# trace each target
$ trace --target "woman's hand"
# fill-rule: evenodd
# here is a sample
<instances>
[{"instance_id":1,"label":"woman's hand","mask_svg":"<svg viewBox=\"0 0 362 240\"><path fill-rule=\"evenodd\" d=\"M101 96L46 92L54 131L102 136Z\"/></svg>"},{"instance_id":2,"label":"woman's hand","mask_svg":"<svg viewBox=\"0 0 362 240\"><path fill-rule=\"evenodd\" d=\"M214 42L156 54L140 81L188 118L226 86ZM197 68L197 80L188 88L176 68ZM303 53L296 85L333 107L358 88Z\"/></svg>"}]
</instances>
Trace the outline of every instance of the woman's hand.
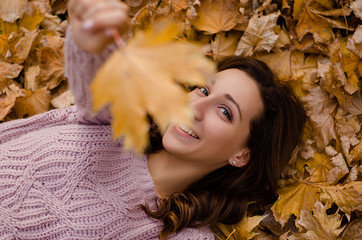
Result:
<instances>
[{"instance_id":1,"label":"woman's hand","mask_svg":"<svg viewBox=\"0 0 362 240\"><path fill-rule=\"evenodd\" d=\"M107 45L113 41L112 33L112 29L118 29L121 35L126 32L130 24L128 13L129 8L126 4L117 0L69 0L68 9L70 17L70 21L73 27L73 33L75 41L82 50L92 53L100 53Z\"/></svg>"}]
</instances>

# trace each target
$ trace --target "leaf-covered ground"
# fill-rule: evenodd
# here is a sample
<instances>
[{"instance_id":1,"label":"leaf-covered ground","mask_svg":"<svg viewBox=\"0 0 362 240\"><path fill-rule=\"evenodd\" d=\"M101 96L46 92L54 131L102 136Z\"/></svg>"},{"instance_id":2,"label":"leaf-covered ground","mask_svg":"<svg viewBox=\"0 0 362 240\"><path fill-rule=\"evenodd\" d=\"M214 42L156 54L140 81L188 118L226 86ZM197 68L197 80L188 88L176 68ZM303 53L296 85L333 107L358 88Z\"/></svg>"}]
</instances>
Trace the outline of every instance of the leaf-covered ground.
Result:
<instances>
[{"instance_id":1,"label":"leaf-covered ground","mask_svg":"<svg viewBox=\"0 0 362 240\"><path fill-rule=\"evenodd\" d=\"M128 38L132 38L133 32L148 27L161 18L172 19L184 30L179 37L180 41L197 42L203 44L213 59L232 54L257 57L267 62L281 80L292 87L303 103L308 115L303 144L284 172L279 185L279 198L264 219L257 217L246 219L236 226L218 226L215 230L221 238L240 239L358 239L361 235L362 188L361 175L362 147L361 138L362 104L360 79L362 75L362 0L351 1L325 0L266 0L125 0L130 5L133 27ZM0 122L31 116L55 108L64 108L74 103L64 75L64 59L63 50L65 29L68 24L67 17L66 0L0 0Z\"/></svg>"}]
</instances>

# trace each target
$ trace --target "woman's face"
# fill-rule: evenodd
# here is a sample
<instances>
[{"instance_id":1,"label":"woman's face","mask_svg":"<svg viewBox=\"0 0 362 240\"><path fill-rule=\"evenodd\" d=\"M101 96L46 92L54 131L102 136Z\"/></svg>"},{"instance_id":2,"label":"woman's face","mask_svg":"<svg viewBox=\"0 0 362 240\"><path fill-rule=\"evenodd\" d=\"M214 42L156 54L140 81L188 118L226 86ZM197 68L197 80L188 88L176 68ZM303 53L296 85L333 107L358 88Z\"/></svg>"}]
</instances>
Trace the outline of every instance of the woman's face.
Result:
<instances>
[{"instance_id":1,"label":"woman's face","mask_svg":"<svg viewBox=\"0 0 362 240\"><path fill-rule=\"evenodd\" d=\"M256 82L243 71L236 69L228 69L217 73L213 85L197 88L190 93L190 103L195 113L194 122L193 126L170 125L163 136L163 143L165 150L180 159L187 161L191 161L202 166L213 168L218 168L228 164L228 160L236 154L247 150L246 143L248 138L251 121L262 113L263 109L263 105L259 90Z\"/></svg>"}]
</instances>

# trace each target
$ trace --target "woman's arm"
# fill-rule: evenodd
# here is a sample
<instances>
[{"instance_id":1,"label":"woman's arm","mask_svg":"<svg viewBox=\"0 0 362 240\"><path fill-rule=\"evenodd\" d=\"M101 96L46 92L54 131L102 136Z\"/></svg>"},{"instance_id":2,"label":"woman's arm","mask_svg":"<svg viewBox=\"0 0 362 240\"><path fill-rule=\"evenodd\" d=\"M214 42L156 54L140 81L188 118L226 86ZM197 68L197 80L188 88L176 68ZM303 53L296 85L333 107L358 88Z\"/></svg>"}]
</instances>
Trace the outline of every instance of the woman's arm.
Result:
<instances>
[{"instance_id":1,"label":"woman's arm","mask_svg":"<svg viewBox=\"0 0 362 240\"><path fill-rule=\"evenodd\" d=\"M89 89L89 85L98 69L112 52L115 48L114 44L111 44L113 40L109 32L113 29L117 29L123 34L127 29L129 24L128 17L128 7L124 4L116 0L70 0L68 7L71 25L69 27L66 34L66 47L65 51L66 59L66 75L79 110L79 120L83 122L100 123L109 123L109 112L106 108L95 116L92 115L91 110L92 105L91 96Z\"/></svg>"}]
</instances>

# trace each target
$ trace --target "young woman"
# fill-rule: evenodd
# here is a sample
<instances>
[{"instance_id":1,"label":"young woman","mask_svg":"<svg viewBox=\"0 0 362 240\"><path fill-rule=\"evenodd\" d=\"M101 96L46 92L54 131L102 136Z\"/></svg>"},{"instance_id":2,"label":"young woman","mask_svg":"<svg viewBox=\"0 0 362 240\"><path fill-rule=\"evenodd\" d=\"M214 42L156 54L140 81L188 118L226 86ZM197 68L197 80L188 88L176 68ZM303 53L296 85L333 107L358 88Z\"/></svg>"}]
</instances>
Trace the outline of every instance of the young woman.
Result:
<instances>
[{"instance_id":1,"label":"young woman","mask_svg":"<svg viewBox=\"0 0 362 240\"><path fill-rule=\"evenodd\" d=\"M143 156L122 150L122 140L112 141L109 123L110 119L107 108L93 117L89 110L91 105L88 86L98 68L111 52L109 29L115 27L122 32L126 31L128 23L126 6L116 1L102 0L70 0L69 5L72 26L68 29L66 41L67 76L76 101L76 106L63 110L55 110L29 118L0 124L0 239L215 239L208 226L217 222L234 225L246 214L253 214L274 200L277 183L283 166L287 163L300 139L305 116L303 109L289 89L277 83L270 69L263 63L254 59L231 56L219 62L215 82L211 85L197 88L190 92L190 104L195 113L193 126L170 125L162 137L154 127L150 132L151 146Z\"/></svg>"}]
</instances>

